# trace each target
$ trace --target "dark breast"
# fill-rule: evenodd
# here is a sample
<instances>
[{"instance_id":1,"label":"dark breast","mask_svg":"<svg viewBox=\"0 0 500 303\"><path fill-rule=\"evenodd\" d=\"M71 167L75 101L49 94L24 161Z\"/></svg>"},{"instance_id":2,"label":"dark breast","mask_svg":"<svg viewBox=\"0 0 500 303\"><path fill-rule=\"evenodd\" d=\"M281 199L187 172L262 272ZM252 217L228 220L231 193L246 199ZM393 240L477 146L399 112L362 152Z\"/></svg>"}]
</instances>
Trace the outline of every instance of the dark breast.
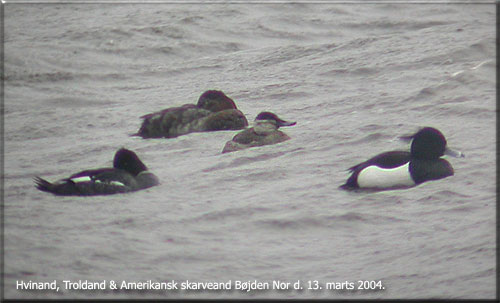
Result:
<instances>
[{"instance_id":1,"label":"dark breast","mask_svg":"<svg viewBox=\"0 0 500 303\"><path fill-rule=\"evenodd\" d=\"M256 134L253 128L249 128L242 131L233 137L232 141L242 144L249 144L255 141L258 141L260 136Z\"/></svg>"},{"instance_id":2,"label":"dark breast","mask_svg":"<svg viewBox=\"0 0 500 303\"><path fill-rule=\"evenodd\" d=\"M234 109L228 109L214 113L207 117L203 127L203 131L231 130L237 130L242 129L248 126L248 122L246 118L242 112L238 110Z\"/></svg>"},{"instance_id":3,"label":"dark breast","mask_svg":"<svg viewBox=\"0 0 500 303\"><path fill-rule=\"evenodd\" d=\"M410 163L409 169L413 179L417 185L418 184L432 180L436 180L448 177L453 175L454 173L453 167L451 165L448 161L444 159L432 160L425 160L413 159Z\"/></svg>"}]
</instances>

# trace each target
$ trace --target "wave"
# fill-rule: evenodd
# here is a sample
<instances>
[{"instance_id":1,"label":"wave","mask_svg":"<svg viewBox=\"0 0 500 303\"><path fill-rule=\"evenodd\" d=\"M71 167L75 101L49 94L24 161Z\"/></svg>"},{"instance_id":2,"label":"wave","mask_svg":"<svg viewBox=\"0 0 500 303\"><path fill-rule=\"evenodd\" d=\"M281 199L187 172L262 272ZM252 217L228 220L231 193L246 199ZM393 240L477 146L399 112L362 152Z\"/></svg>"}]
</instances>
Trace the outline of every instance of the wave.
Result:
<instances>
[{"instance_id":1,"label":"wave","mask_svg":"<svg viewBox=\"0 0 500 303\"><path fill-rule=\"evenodd\" d=\"M254 225L259 228L285 230L291 230L313 228L329 228L356 227L360 224L367 225L374 225L376 226L384 224L391 224L406 221L397 217L376 215L357 212L348 212L346 213L337 215L307 216L303 216L292 218L280 218L258 219L253 222Z\"/></svg>"}]
</instances>

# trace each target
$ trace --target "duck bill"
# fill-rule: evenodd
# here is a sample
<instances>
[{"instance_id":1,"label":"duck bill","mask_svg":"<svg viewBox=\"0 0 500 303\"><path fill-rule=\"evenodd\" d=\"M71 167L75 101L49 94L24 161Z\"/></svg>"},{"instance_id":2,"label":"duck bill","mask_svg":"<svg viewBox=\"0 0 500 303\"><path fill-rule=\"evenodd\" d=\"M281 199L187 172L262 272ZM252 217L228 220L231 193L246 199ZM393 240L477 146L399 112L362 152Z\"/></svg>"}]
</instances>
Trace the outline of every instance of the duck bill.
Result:
<instances>
[{"instance_id":1,"label":"duck bill","mask_svg":"<svg viewBox=\"0 0 500 303\"><path fill-rule=\"evenodd\" d=\"M447 147L445 148L444 154L452 157L461 158L465 157L465 156L462 152L458 151L456 151Z\"/></svg>"},{"instance_id":2,"label":"duck bill","mask_svg":"<svg viewBox=\"0 0 500 303\"><path fill-rule=\"evenodd\" d=\"M280 128L281 127L288 126L292 126L296 124L296 122L292 122L281 120L277 121L277 122Z\"/></svg>"}]
</instances>

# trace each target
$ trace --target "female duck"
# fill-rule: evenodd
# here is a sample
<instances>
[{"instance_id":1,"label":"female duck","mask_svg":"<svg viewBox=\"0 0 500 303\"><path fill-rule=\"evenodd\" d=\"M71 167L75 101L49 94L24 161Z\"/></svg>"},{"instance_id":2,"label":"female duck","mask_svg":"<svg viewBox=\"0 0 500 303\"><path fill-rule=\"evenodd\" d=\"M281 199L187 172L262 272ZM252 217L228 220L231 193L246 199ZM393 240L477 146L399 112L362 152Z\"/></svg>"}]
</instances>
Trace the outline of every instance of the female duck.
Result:
<instances>
[{"instance_id":1,"label":"female duck","mask_svg":"<svg viewBox=\"0 0 500 303\"><path fill-rule=\"evenodd\" d=\"M425 127L413 135L403 138L412 140L410 152L404 151L393 151L380 154L366 161L354 166L349 169L352 173L345 184L340 187L346 189L368 188L380 190L412 187L427 181L445 178L454 174L454 170L449 162L441 158L444 154L456 157L463 157L463 154L454 151L446 147L446 139L440 131L431 127Z\"/></svg>"},{"instance_id":2,"label":"female duck","mask_svg":"<svg viewBox=\"0 0 500 303\"><path fill-rule=\"evenodd\" d=\"M231 152L253 147L279 143L290 139L290 137L277 129L280 127L287 126L292 126L296 124L296 122L290 122L280 119L276 114L269 112L261 112L256 118L254 127L246 129L234 136L232 140L227 142L222 152L223 153Z\"/></svg>"},{"instance_id":3,"label":"female duck","mask_svg":"<svg viewBox=\"0 0 500 303\"><path fill-rule=\"evenodd\" d=\"M233 100L225 95L222 91L210 90L203 93L200 97L197 104L186 104L182 106L165 109L160 111L142 116L143 122L139 130L135 135L144 138L172 138L193 132L199 132L225 130L234 130L243 129L249 125L243 113L237 109Z\"/></svg>"},{"instance_id":4,"label":"female duck","mask_svg":"<svg viewBox=\"0 0 500 303\"><path fill-rule=\"evenodd\" d=\"M151 187L159 184L158 178L152 173L148 171L146 166L133 151L122 148L115 153L113 164L113 168L102 168L82 171L64 179L51 183L39 177L35 177L35 181L37 189L59 195L63 195L67 196L72 195L86 196L97 195L104 195L129 192L135 191Z\"/></svg>"}]
</instances>

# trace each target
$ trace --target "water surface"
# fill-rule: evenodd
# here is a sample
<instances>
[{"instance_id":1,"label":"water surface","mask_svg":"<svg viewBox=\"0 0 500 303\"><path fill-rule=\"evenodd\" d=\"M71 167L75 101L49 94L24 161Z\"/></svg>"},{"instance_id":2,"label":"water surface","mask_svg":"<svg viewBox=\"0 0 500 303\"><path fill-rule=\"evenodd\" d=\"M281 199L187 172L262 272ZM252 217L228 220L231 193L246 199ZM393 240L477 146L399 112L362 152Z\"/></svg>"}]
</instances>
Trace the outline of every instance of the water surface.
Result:
<instances>
[{"instance_id":1,"label":"water surface","mask_svg":"<svg viewBox=\"0 0 500 303\"><path fill-rule=\"evenodd\" d=\"M495 6L486 4L196 4L6 4L5 8L5 298L390 298L495 298L496 251L495 104ZM281 144L222 154L222 148L237 132L195 133L173 139L146 140L128 136L140 127L140 115L195 101L207 89L221 89L234 100L250 122L264 109L298 124L284 130L292 139ZM409 147L397 137L414 132L421 126L433 126L444 132L450 146L467 154L465 159L450 159L456 175L406 190L355 194L337 189L348 178L347 168L381 152ZM56 180L83 169L110 165L115 151L122 146L134 150L160 179L162 185L135 193L88 198L55 196L35 190L33 176ZM63 280L134 282L143 281L252 282L301 281L304 290L206 291L77 291L64 289ZM382 281L384 291L325 290L326 283L359 281ZM61 291L16 291L16 281L51 282L55 279Z\"/></svg>"}]
</instances>

